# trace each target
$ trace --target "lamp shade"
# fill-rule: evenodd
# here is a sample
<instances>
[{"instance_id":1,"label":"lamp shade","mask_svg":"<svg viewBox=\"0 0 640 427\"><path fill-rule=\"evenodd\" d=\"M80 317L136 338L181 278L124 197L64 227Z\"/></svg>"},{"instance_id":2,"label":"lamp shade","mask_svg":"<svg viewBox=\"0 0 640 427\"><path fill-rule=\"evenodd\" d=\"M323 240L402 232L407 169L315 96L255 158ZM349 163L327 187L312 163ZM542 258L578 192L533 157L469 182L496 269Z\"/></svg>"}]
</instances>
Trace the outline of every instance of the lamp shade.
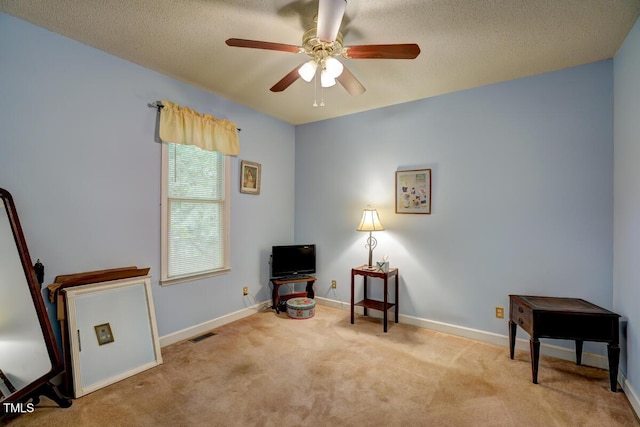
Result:
<instances>
[{"instance_id":1,"label":"lamp shade","mask_svg":"<svg viewBox=\"0 0 640 427\"><path fill-rule=\"evenodd\" d=\"M334 78L339 77L343 71L344 67L342 63L333 57L330 57L325 60L324 64L324 68L328 74Z\"/></svg>"},{"instance_id":2,"label":"lamp shade","mask_svg":"<svg viewBox=\"0 0 640 427\"><path fill-rule=\"evenodd\" d=\"M380 222L378 214L376 210L371 208L365 208L363 214L361 221L356 231L380 231L385 230L383 226Z\"/></svg>"},{"instance_id":3,"label":"lamp shade","mask_svg":"<svg viewBox=\"0 0 640 427\"><path fill-rule=\"evenodd\" d=\"M315 75L318 64L315 60L310 60L304 64L299 68L298 72L301 78L307 82L311 81Z\"/></svg>"},{"instance_id":4,"label":"lamp shade","mask_svg":"<svg viewBox=\"0 0 640 427\"><path fill-rule=\"evenodd\" d=\"M325 70L321 70L321 85L323 88L326 87L331 87L335 85L336 83L336 79L332 76Z\"/></svg>"}]
</instances>

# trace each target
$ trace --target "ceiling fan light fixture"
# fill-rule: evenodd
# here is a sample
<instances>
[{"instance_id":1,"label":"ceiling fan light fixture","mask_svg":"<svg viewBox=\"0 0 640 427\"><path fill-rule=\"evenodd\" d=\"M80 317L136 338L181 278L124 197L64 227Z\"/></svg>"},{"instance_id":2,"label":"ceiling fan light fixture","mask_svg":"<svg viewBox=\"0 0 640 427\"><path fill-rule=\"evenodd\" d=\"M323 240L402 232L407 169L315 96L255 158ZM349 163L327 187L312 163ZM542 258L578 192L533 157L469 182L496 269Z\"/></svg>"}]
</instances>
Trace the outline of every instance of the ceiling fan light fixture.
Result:
<instances>
[{"instance_id":1,"label":"ceiling fan light fixture","mask_svg":"<svg viewBox=\"0 0 640 427\"><path fill-rule=\"evenodd\" d=\"M321 72L321 86L324 88L331 87L335 85L336 81L335 77L334 77L325 70L323 69Z\"/></svg>"},{"instance_id":2,"label":"ceiling fan light fixture","mask_svg":"<svg viewBox=\"0 0 640 427\"><path fill-rule=\"evenodd\" d=\"M318 87L318 68L320 68L320 84L322 88L328 88L334 86L337 80L350 95L359 95L365 92L365 88L351 72L338 58L351 59L415 59L420 53L420 47L414 43L345 46L343 42L343 35L340 31L346 8L347 0L318 0L318 13L314 19L316 23L315 27L306 29L302 37L302 44L298 46L287 44L255 40L232 38L226 40L227 46L278 51L305 55L311 59L304 63L297 66L270 88L270 92L281 92L289 87L300 78L308 82L314 81L314 90ZM320 107L325 103L321 102Z\"/></svg>"},{"instance_id":3,"label":"ceiling fan light fixture","mask_svg":"<svg viewBox=\"0 0 640 427\"><path fill-rule=\"evenodd\" d=\"M310 60L304 64L299 68L298 73L302 79L306 81L306 82L310 82L313 78L316 72L318 64L315 60Z\"/></svg>"},{"instance_id":4,"label":"ceiling fan light fixture","mask_svg":"<svg viewBox=\"0 0 640 427\"><path fill-rule=\"evenodd\" d=\"M342 74L344 67L342 63L334 57L331 57L325 60L324 67L325 71L331 75L334 79L338 77Z\"/></svg>"}]
</instances>

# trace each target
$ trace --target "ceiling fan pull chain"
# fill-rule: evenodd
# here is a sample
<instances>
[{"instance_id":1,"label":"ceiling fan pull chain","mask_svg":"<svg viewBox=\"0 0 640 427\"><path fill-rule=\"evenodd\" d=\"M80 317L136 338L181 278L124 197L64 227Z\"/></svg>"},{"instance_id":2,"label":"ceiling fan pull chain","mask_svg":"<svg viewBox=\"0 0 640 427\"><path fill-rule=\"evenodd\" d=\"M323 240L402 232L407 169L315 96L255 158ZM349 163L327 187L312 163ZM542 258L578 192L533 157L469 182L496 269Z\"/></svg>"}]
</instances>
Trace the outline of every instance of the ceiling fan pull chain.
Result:
<instances>
[{"instance_id":1,"label":"ceiling fan pull chain","mask_svg":"<svg viewBox=\"0 0 640 427\"><path fill-rule=\"evenodd\" d=\"M316 108L318 107L317 98L317 74L318 73L314 74L314 98L313 107Z\"/></svg>"}]
</instances>

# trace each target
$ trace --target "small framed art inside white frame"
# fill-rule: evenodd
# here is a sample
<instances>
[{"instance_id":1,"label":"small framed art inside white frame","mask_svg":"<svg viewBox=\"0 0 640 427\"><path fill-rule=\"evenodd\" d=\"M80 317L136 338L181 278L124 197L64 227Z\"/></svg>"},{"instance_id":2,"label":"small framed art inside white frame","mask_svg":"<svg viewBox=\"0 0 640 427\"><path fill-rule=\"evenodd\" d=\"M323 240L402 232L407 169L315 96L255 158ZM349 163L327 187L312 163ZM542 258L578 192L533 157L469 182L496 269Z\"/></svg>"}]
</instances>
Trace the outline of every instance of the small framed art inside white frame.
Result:
<instances>
[{"instance_id":1,"label":"small framed art inside white frame","mask_svg":"<svg viewBox=\"0 0 640 427\"><path fill-rule=\"evenodd\" d=\"M431 214L431 169L414 169L412 170L406 170L396 171L396 213L405 214Z\"/></svg>"},{"instance_id":2,"label":"small framed art inside white frame","mask_svg":"<svg viewBox=\"0 0 640 427\"><path fill-rule=\"evenodd\" d=\"M241 163L241 182L240 193L256 194L254 195L260 194L261 176L261 164L253 162L243 160Z\"/></svg>"}]
</instances>

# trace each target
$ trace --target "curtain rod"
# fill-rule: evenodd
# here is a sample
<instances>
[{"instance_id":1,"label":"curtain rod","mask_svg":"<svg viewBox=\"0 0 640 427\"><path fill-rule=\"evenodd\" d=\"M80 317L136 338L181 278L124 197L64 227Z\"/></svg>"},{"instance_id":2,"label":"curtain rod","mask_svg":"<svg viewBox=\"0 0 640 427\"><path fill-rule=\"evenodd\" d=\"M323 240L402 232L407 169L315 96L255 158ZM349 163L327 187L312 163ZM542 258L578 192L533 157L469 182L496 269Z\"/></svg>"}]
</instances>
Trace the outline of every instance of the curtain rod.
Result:
<instances>
[{"instance_id":1,"label":"curtain rod","mask_svg":"<svg viewBox=\"0 0 640 427\"><path fill-rule=\"evenodd\" d=\"M161 109L165 107L164 106L161 102L157 101L156 102L150 103L147 104L149 108L155 108L159 113ZM240 132L241 130L241 128L237 128L237 131Z\"/></svg>"}]
</instances>

